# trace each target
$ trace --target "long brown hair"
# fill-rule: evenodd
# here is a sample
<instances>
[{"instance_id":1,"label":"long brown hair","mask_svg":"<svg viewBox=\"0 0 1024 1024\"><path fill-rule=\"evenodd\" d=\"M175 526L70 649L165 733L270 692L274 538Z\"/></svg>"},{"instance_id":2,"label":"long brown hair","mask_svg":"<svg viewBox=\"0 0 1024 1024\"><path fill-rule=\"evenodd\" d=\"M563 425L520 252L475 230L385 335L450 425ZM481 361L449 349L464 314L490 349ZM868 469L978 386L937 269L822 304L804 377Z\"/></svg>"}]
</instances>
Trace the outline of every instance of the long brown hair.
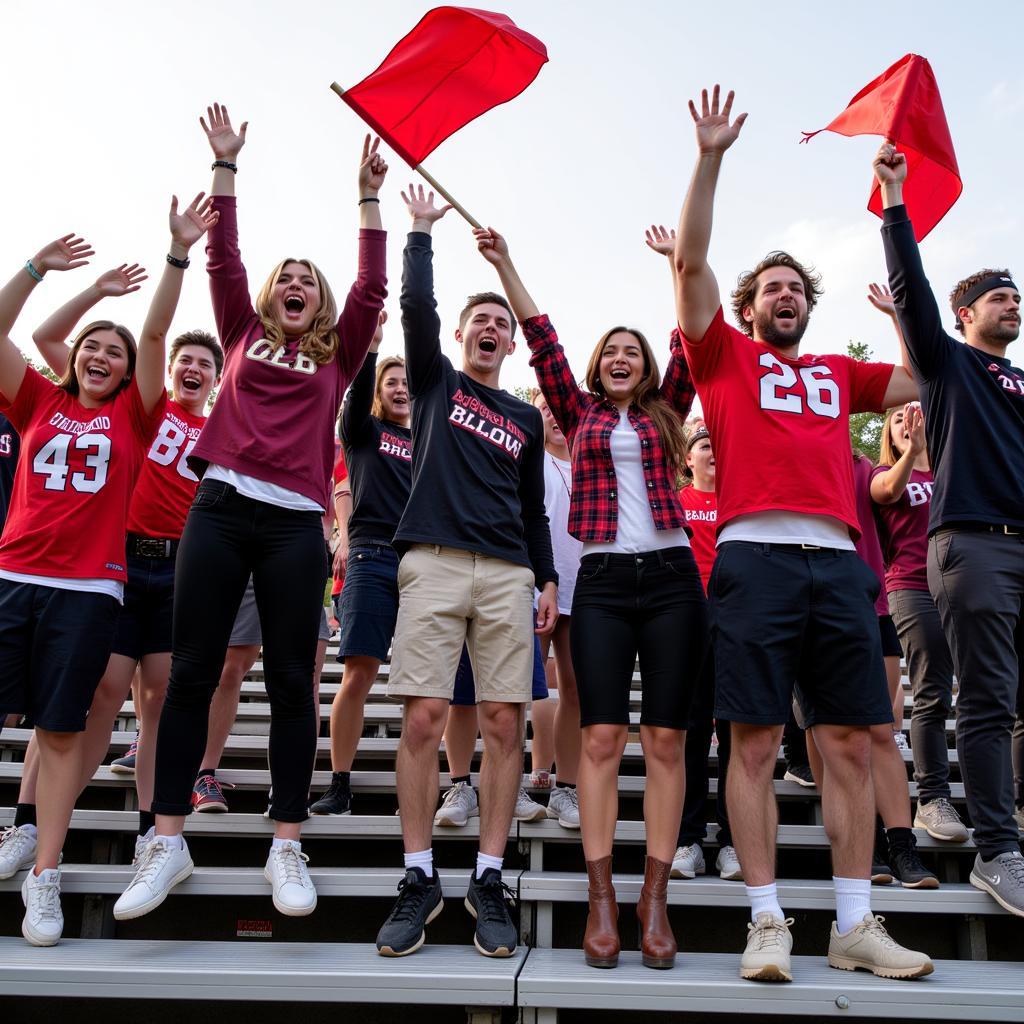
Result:
<instances>
[{"instance_id":1,"label":"long brown hair","mask_svg":"<svg viewBox=\"0 0 1024 1024\"><path fill-rule=\"evenodd\" d=\"M896 412L904 410L906 406L895 406L886 411L881 433L879 465L893 467L902 455L892 441L891 432L891 420Z\"/></svg>"},{"instance_id":2,"label":"long brown hair","mask_svg":"<svg viewBox=\"0 0 1024 1024\"><path fill-rule=\"evenodd\" d=\"M376 372L374 397L371 409L371 415L378 419L384 419L384 408L381 395L383 380L389 370L396 366L405 367L405 361L402 356L391 355L386 357L377 365Z\"/></svg>"},{"instance_id":3,"label":"long brown hair","mask_svg":"<svg viewBox=\"0 0 1024 1024\"><path fill-rule=\"evenodd\" d=\"M274 318L272 308L273 290L285 266L290 263L300 264L306 267L317 280L321 298L321 303L309 330L300 340L299 351L313 359L319 365L327 365L336 358L340 341L336 329L338 316L336 303L332 292L324 276L311 260L289 258L281 261L268 277L257 295L255 307L264 328L265 336L274 351L284 345L285 337L283 326Z\"/></svg>"},{"instance_id":4,"label":"long brown hair","mask_svg":"<svg viewBox=\"0 0 1024 1024\"><path fill-rule=\"evenodd\" d=\"M651 347L645 336L638 329L621 326L614 326L603 334L592 353L586 370L585 385L592 394L604 396L605 390L600 378L600 362L604 348L612 336L618 333L627 333L637 340L642 352L644 361L644 373L634 393L632 401L639 409L651 417L667 456L668 467L674 477L678 476L685 464L686 447L683 423L675 409L660 395L661 375Z\"/></svg>"},{"instance_id":5,"label":"long brown hair","mask_svg":"<svg viewBox=\"0 0 1024 1024\"><path fill-rule=\"evenodd\" d=\"M80 384L75 369L75 361L82 346L89 336L99 330L109 330L115 332L125 344L127 352L128 369L123 379L107 400L112 399L127 387L135 373L137 352L137 346L134 337L128 328L108 320L100 320L89 323L78 333L73 342L65 371L58 382L58 386L71 396L77 398L80 393Z\"/></svg>"}]
</instances>

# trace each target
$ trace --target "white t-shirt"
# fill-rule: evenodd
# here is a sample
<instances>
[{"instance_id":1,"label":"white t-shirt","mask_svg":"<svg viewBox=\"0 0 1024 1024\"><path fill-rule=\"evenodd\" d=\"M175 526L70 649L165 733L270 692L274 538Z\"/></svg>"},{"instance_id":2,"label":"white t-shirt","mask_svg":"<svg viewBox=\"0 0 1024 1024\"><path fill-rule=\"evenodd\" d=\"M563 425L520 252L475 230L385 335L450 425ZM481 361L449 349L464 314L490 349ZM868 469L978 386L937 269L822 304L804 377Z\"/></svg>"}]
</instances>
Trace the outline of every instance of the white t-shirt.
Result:
<instances>
[{"instance_id":1,"label":"white t-shirt","mask_svg":"<svg viewBox=\"0 0 1024 1024\"><path fill-rule=\"evenodd\" d=\"M571 462L558 459L545 450L544 458L545 504L549 520L554 564L559 577L558 592L558 609L560 614L570 615L573 595L583 544L568 533L567 529L571 492Z\"/></svg>"},{"instance_id":2,"label":"white t-shirt","mask_svg":"<svg viewBox=\"0 0 1024 1024\"><path fill-rule=\"evenodd\" d=\"M52 577L19 573L0 569L0 578L14 582L31 584L65 590L89 593L105 594L116 599L119 603L123 604L124 585L121 581L104 578L74 578Z\"/></svg>"},{"instance_id":3,"label":"white t-shirt","mask_svg":"<svg viewBox=\"0 0 1024 1024\"><path fill-rule=\"evenodd\" d=\"M804 544L839 550L856 550L850 535L848 526L843 522L830 516L784 511L770 510L737 516L722 529L718 536L716 547L730 541L749 541L761 543L792 544Z\"/></svg>"},{"instance_id":4,"label":"white t-shirt","mask_svg":"<svg viewBox=\"0 0 1024 1024\"><path fill-rule=\"evenodd\" d=\"M315 501L297 492L215 464L210 464L203 479L220 480L233 486L239 494L254 500L297 511L314 511L321 515L325 515L325 509Z\"/></svg>"}]
</instances>

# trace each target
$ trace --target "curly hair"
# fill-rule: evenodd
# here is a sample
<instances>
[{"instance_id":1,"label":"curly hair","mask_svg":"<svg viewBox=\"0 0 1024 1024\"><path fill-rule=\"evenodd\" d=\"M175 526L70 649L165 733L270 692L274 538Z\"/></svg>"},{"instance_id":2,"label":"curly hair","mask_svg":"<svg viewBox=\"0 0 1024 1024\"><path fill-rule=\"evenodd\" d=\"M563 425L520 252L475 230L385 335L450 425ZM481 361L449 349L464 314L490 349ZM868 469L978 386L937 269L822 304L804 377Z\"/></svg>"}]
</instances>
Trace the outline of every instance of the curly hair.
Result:
<instances>
[{"instance_id":1,"label":"curly hair","mask_svg":"<svg viewBox=\"0 0 1024 1024\"><path fill-rule=\"evenodd\" d=\"M318 365L330 364L336 357L340 342L336 328L338 317L337 307L332 291L318 267L310 260L289 258L281 261L270 274L257 295L255 306L263 326L266 338L274 351L284 345L285 337L283 327L274 317L272 304L274 288L286 264L293 263L305 266L317 280L321 298L321 303L308 332L300 340L299 351L308 356Z\"/></svg>"},{"instance_id":2,"label":"curly hair","mask_svg":"<svg viewBox=\"0 0 1024 1024\"><path fill-rule=\"evenodd\" d=\"M751 270L743 273L738 277L736 289L731 293L731 300L733 315L740 328L750 337L753 333L753 326L743 318L743 309L753 304L757 291L758 276L765 271L777 267L784 267L794 270L800 277L803 283L808 316L823 293L820 275L811 267L806 267L786 252L777 250L769 253Z\"/></svg>"}]
</instances>

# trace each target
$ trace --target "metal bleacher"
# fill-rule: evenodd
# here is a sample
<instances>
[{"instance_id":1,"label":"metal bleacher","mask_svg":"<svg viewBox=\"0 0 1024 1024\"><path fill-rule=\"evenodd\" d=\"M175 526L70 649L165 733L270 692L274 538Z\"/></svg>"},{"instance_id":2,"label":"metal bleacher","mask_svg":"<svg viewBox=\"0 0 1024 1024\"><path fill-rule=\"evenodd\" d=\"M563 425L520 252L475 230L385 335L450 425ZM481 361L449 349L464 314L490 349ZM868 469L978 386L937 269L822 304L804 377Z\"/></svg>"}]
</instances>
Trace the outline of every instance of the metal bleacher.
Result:
<instances>
[{"instance_id":1,"label":"metal bleacher","mask_svg":"<svg viewBox=\"0 0 1024 1024\"><path fill-rule=\"evenodd\" d=\"M975 846L940 843L917 831L921 855L943 881L939 890L914 891L892 886L873 889L873 904L903 943L930 951L936 973L917 982L898 982L828 969L824 955L834 899L818 792L778 778L780 898L797 921L793 984L768 986L739 980L738 961L748 918L744 886L711 875L669 883L670 917L681 947L674 971L644 969L636 950L632 911L642 884L644 828L642 820L643 762L638 742L628 743L620 776L615 868L624 954L616 971L587 968L579 948L586 916L587 882L578 832L564 829L554 820L512 823L504 879L517 892L522 944L514 957L502 961L481 957L471 945L472 921L462 908L479 826L435 829L434 848L447 904L418 953L402 959L379 958L372 940L392 901L401 871L401 830L396 808L393 762L400 725L400 708L386 699L387 664L368 699L365 727L352 776L354 815L309 819L302 836L320 903L311 918L287 919L274 912L262 869L273 824L263 817L270 780L266 762L269 710L259 661L243 685L240 711L217 778L228 784L229 813L191 815L185 830L197 869L156 912L135 921L114 923L111 905L133 874L129 865L137 821L134 779L101 766L74 813L61 872L66 936L54 949L33 949L20 936L22 874L0 883L0 992L23 1001L82 999L188 1002L192 1004L296 1004L305 1024L337 1015L329 1004L373 1004L376 1020L400 1020L412 1006L432 1020L519 1021L523 1024L553 1024L562 1013L575 1022L603 1010L632 1021L654 1013L686 1013L732 1021L738 1015L934 1020L1024 1021L1024 925L967 882ZM0 827L11 824L29 731L7 728L0 736ZM313 792L330 782L327 716L342 670L330 655L321 682L321 734ZM136 734L135 708L127 702L111 735L111 757L124 752ZM950 739L953 800L965 816L963 785ZM711 872L717 828L712 824L707 845Z\"/></svg>"}]
</instances>

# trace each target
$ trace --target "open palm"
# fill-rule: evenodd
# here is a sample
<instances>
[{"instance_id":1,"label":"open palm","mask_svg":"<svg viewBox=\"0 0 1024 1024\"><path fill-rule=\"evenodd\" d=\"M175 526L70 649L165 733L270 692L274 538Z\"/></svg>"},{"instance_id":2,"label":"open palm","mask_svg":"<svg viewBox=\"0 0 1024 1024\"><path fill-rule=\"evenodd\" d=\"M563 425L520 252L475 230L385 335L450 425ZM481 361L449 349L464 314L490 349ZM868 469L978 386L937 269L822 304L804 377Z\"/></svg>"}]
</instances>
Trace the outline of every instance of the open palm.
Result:
<instances>
[{"instance_id":1,"label":"open palm","mask_svg":"<svg viewBox=\"0 0 1024 1024\"><path fill-rule=\"evenodd\" d=\"M736 140L747 117L746 113L739 114L731 125L729 120L734 99L734 92L729 90L724 105L720 107L720 86L716 84L713 88L710 100L707 89L702 90L700 113L693 101L689 101L689 108L695 124L698 148L701 153L724 153Z\"/></svg>"},{"instance_id":2,"label":"open palm","mask_svg":"<svg viewBox=\"0 0 1024 1024\"><path fill-rule=\"evenodd\" d=\"M147 279L145 268L135 264L129 265L123 264L118 267L110 270L101 275L95 282L96 287L104 297L118 297L138 291L142 282Z\"/></svg>"}]
</instances>

